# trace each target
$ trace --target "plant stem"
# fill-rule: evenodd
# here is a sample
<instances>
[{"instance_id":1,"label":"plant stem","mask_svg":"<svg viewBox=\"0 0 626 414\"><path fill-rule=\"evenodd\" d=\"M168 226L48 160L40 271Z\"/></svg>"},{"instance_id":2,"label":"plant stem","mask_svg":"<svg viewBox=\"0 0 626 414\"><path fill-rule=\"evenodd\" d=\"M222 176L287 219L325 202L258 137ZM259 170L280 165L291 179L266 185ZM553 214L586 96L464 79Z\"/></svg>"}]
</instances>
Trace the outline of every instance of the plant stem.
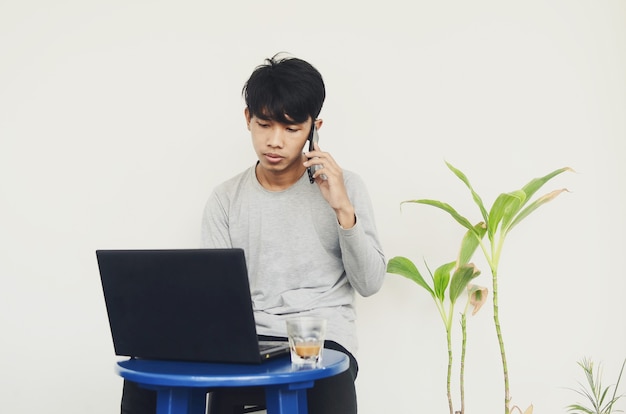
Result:
<instances>
[{"instance_id":1,"label":"plant stem","mask_svg":"<svg viewBox=\"0 0 626 414\"><path fill-rule=\"evenodd\" d=\"M505 395L505 414L509 414L510 410L509 406L510 400L509 377L503 338L499 321L498 294L498 288L497 269L493 267L492 268L493 300L494 323L495 325L501 355L504 379Z\"/></svg>"},{"instance_id":2,"label":"plant stem","mask_svg":"<svg viewBox=\"0 0 626 414\"><path fill-rule=\"evenodd\" d=\"M464 312L461 316L462 340L462 349L460 365L460 387L461 409L460 414L464 414L465 410L465 404L464 381L464 372L465 368L464 363L465 359L467 338L466 325L466 315Z\"/></svg>"},{"instance_id":3,"label":"plant stem","mask_svg":"<svg viewBox=\"0 0 626 414\"><path fill-rule=\"evenodd\" d=\"M504 404L505 414L510 414L510 390L508 370L504 343L499 318L498 293L498 268L500 257L506 234L500 233L498 243L494 240L490 240L491 251L489 252L484 244L480 242L481 248L489 264L492 275L494 325L495 325L498 342L500 350L503 370L505 398Z\"/></svg>"},{"instance_id":4,"label":"plant stem","mask_svg":"<svg viewBox=\"0 0 626 414\"><path fill-rule=\"evenodd\" d=\"M448 355L447 381L447 394L450 414L454 414L453 412L453 408L451 392L451 373L453 358L452 352L451 337L451 328L446 328L447 337Z\"/></svg>"}]
</instances>

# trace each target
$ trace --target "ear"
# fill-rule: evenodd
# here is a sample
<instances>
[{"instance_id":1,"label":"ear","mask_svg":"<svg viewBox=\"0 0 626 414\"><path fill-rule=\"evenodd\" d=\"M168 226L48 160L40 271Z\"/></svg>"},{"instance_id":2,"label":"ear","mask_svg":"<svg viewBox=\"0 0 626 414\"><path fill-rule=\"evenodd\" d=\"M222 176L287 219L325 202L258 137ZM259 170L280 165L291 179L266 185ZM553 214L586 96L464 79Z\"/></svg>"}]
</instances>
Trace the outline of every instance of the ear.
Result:
<instances>
[{"instance_id":1,"label":"ear","mask_svg":"<svg viewBox=\"0 0 626 414\"><path fill-rule=\"evenodd\" d=\"M314 123L317 130L320 130L323 124L323 119L319 119L319 118L315 120Z\"/></svg>"},{"instance_id":2,"label":"ear","mask_svg":"<svg viewBox=\"0 0 626 414\"><path fill-rule=\"evenodd\" d=\"M247 129L250 130L250 126L251 118L250 112L247 106L244 111L245 119L246 119Z\"/></svg>"}]
</instances>

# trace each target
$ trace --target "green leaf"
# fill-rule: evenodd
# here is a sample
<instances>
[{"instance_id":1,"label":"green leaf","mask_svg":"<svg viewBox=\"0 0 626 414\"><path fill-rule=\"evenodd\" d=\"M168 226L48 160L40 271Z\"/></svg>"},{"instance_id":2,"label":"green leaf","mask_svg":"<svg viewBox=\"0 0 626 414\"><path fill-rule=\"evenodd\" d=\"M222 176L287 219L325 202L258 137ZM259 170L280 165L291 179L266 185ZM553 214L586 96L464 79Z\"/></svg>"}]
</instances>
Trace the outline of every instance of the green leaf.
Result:
<instances>
[{"instance_id":1,"label":"green leaf","mask_svg":"<svg viewBox=\"0 0 626 414\"><path fill-rule=\"evenodd\" d=\"M464 217L459 214L455 209L448 204L436 200L422 199L417 200L408 200L401 203L401 204L408 203L416 203L430 205L441 209L445 211L451 215L456 221L464 227L468 229L473 231L474 229L470 221Z\"/></svg>"},{"instance_id":2,"label":"green leaf","mask_svg":"<svg viewBox=\"0 0 626 414\"><path fill-rule=\"evenodd\" d=\"M468 230L464 236L462 241L460 250L456 266L458 267L469 262L474 254L486 232L487 228L484 222L480 222L474 226L474 231Z\"/></svg>"},{"instance_id":3,"label":"green leaf","mask_svg":"<svg viewBox=\"0 0 626 414\"><path fill-rule=\"evenodd\" d=\"M587 408L580 405L574 404L570 405L567 408L569 412L579 413L590 414L594 414L594 412Z\"/></svg>"},{"instance_id":4,"label":"green leaf","mask_svg":"<svg viewBox=\"0 0 626 414\"><path fill-rule=\"evenodd\" d=\"M450 291L449 293L451 302L454 304L463 290L466 288L469 282L481 273L473 263L463 265L455 270L450 283Z\"/></svg>"},{"instance_id":5,"label":"green leaf","mask_svg":"<svg viewBox=\"0 0 626 414\"><path fill-rule=\"evenodd\" d=\"M562 193L568 191L567 189L559 189L551 192L539 198L529 205L517 215L507 229L507 233L515 226L534 211L541 206L552 200Z\"/></svg>"},{"instance_id":6,"label":"green leaf","mask_svg":"<svg viewBox=\"0 0 626 414\"><path fill-rule=\"evenodd\" d=\"M481 198L474 190L465 174L463 172L456 168L446 161L446 164L451 171L465 184L470 191L472 195L474 201L478 206L485 221L487 224L489 218Z\"/></svg>"},{"instance_id":7,"label":"green leaf","mask_svg":"<svg viewBox=\"0 0 626 414\"><path fill-rule=\"evenodd\" d=\"M491 209L489 216L488 232L490 240L493 240L501 221L506 218L510 221L510 216L518 211L525 199L525 194L521 191L517 191L510 193L503 193L498 196Z\"/></svg>"},{"instance_id":8,"label":"green leaf","mask_svg":"<svg viewBox=\"0 0 626 414\"><path fill-rule=\"evenodd\" d=\"M579 403L573 404L567 407L569 412L578 413L587 413L594 414L598 413L607 414L613 412L619 412L612 409L617 401L623 397L623 395L617 395L617 391L626 361L622 364L622 368L619 374L617 382L614 386L603 387L602 382L601 368L599 364L594 376L594 364L592 360L588 358L584 358L577 364L583 369L587 382L586 386L580 383L580 388L572 390L579 395L585 397L590 405L587 407ZM614 389L611 400L607 398L611 387Z\"/></svg>"},{"instance_id":9,"label":"green leaf","mask_svg":"<svg viewBox=\"0 0 626 414\"><path fill-rule=\"evenodd\" d=\"M530 200L533 195L547 182L556 176L566 171L575 172L572 168L568 167L564 167L556 170L542 177L533 179L521 189L526 193L526 201Z\"/></svg>"},{"instance_id":10,"label":"green leaf","mask_svg":"<svg viewBox=\"0 0 626 414\"><path fill-rule=\"evenodd\" d=\"M445 296L445 290L447 289L450 279L450 274L456 263L455 262L451 262L440 266L435 270L434 275L434 282L435 294L438 299L443 303Z\"/></svg>"},{"instance_id":11,"label":"green leaf","mask_svg":"<svg viewBox=\"0 0 626 414\"><path fill-rule=\"evenodd\" d=\"M527 200L526 195L523 191L519 190L511 193L514 197L519 197L520 202L519 204L512 202L505 211L502 218L501 229L505 234L511 222L519 212Z\"/></svg>"},{"instance_id":12,"label":"green leaf","mask_svg":"<svg viewBox=\"0 0 626 414\"><path fill-rule=\"evenodd\" d=\"M401 256L397 256L389 260L387 267L387 272L400 275L412 280L419 285L429 292L434 298L435 296L434 292L432 289L425 281L416 267L411 260Z\"/></svg>"}]
</instances>

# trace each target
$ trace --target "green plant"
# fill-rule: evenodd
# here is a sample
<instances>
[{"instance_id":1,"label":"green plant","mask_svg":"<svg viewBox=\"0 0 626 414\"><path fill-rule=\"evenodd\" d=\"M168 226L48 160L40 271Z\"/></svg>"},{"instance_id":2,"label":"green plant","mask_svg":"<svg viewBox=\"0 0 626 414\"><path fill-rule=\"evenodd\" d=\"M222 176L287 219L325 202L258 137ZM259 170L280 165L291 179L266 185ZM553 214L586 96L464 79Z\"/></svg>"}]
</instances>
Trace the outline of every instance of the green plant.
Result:
<instances>
[{"instance_id":1,"label":"green plant","mask_svg":"<svg viewBox=\"0 0 626 414\"><path fill-rule=\"evenodd\" d=\"M452 326L455 305L464 290L468 289L468 299L464 311L461 316L462 340L461 368L460 373L461 407L460 413L464 413L464 366L467 335L466 334L466 314L471 304L474 308L473 315L477 312L486 300L488 289L468 284L481 273L469 260L478 246L475 238L467 233L463 240L460 252L456 260L445 264L438 267L433 274L426 264L433 286L427 283L413 262L405 257L398 256L389 260L387 269L389 273L399 274L412 280L427 291L434 301L445 327L448 356L447 375L447 395L450 414L454 414L451 389L451 381L453 360L452 337Z\"/></svg>"},{"instance_id":2,"label":"green plant","mask_svg":"<svg viewBox=\"0 0 626 414\"><path fill-rule=\"evenodd\" d=\"M589 408L578 403L567 406L568 411L577 414L609 414L615 412L623 412L620 410L613 410L615 403L624 395L616 395L619 385L626 363L626 359L624 360L615 385L613 387L613 392L611 398L607 399L611 386L603 388L602 383L602 372L600 364L594 374L594 364L592 360L588 358L584 358L577 363L584 371L587 382L587 388L579 382L580 389L574 391L587 399L592 406Z\"/></svg>"},{"instance_id":3,"label":"green plant","mask_svg":"<svg viewBox=\"0 0 626 414\"><path fill-rule=\"evenodd\" d=\"M438 208L450 214L452 218L468 230L463 242L476 243L481 249L488 263L492 276L492 286L494 323L502 362L504 385L504 402L505 414L511 414L511 404L509 377L506 355L499 314L498 277L498 269L503 247L506 237L514 227L539 207L552 200L567 189L555 190L540 197L531 202L532 196L547 182L556 176L566 171L574 171L567 167L556 170L542 177L533 179L521 189L499 195L488 211L485 206L482 199L474 189L463 172L446 162L448 167L465 185L469 190L475 203L479 208L482 218L480 223L473 225L469 220L448 204L440 201L427 199L409 200L402 203L414 203L430 205ZM488 242L482 241L486 233ZM532 405L525 412L532 412Z\"/></svg>"}]
</instances>

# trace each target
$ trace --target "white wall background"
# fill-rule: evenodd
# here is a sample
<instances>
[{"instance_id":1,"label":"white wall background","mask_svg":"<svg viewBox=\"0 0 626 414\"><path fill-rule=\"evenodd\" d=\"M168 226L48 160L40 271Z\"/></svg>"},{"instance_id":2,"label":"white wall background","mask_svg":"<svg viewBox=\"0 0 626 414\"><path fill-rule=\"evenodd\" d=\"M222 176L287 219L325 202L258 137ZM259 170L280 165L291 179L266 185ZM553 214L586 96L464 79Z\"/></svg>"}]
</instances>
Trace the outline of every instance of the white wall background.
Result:
<instances>
[{"instance_id":1,"label":"white wall background","mask_svg":"<svg viewBox=\"0 0 626 414\"><path fill-rule=\"evenodd\" d=\"M566 165L578 172L557 177L544 190L566 187L571 191L539 210L511 234L502 259L500 285L501 315L509 359L513 402L525 407L533 402L536 413L557 413L578 399L568 388L583 378L575 362L585 355L603 363L607 385L613 383L626 351L624 254L626 250L626 2L619 0L507 1L402 1L366 2L326 0L306 3L283 1L1 1L0 9L0 412L117 413L122 381L113 373L114 360L94 253L97 248L198 247L201 209L213 186L255 162L244 121L241 87L254 67L276 52L285 50L312 63L324 74L328 92L320 143L347 169L358 171L368 181L387 257L402 255L436 266L454 257L463 230L443 213L425 206L409 206L400 212L399 201L423 197L446 200L477 222L479 217L465 188L443 165L446 159L464 171L488 205L501 192L518 189L530 179ZM361 413L445 413L445 351L443 327L428 296L416 284L391 274L378 296L359 300L360 374L357 382ZM467 413L502 413L503 384L489 306L471 319L467 369ZM485 264L477 261L485 272L478 281L491 284Z\"/></svg>"}]
</instances>

